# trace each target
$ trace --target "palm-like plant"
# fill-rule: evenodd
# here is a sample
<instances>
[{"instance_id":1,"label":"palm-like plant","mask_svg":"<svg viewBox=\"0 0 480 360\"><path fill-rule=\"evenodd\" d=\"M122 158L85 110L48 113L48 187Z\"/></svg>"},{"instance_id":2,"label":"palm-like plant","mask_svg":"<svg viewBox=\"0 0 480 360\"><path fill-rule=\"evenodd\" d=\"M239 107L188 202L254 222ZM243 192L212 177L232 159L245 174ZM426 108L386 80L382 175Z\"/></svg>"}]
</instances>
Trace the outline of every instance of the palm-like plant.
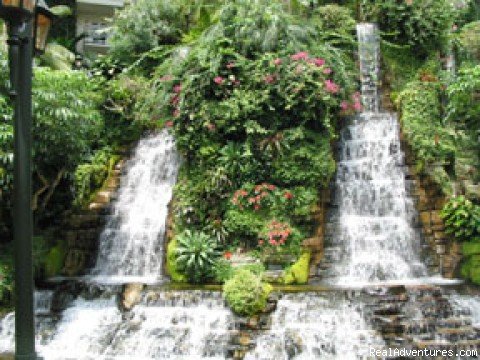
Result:
<instances>
[{"instance_id":1,"label":"palm-like plant","mask_svg":"<svg viewBox=\"0 0 480 360\"><path fill-rule=\"evenodd\" d=\"M216 240L202 232L201 232L187 230L177 236L177 242L176 259L179 270L186 274L189 280L193 283L198 283L203 282L213 276L213 268L215 261L220 255L220 254Z\"/></svg>"}]
</instances>

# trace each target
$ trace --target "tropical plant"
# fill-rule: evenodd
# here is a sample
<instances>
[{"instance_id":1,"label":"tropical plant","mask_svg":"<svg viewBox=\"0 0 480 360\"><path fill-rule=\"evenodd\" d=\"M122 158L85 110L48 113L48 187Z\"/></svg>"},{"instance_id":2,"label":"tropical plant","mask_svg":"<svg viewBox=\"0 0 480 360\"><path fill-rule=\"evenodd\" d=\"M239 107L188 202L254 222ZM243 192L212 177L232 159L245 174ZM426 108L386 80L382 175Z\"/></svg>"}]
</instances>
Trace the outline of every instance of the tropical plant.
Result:
<instances>
[{"instance_id":1,"label":"tropical plant","mask_svg":"<svg viewBox=\"0 0 480 360\"><path fill-rule=\"evenodd\" d=\"M179 43L186 28L186 18L182 14L181 1L159 0L152 1L146 0L141 0L127 3L125 7L116 13L113 22L111 40L111 54L123 64L131 64L142 54L160 45L169 45Z\"/></svg>"},{"instance_id":2,"label":"tropical plant","mask_svg":"<svg viewBox=\"0 0 480 360\"><path fill-rule=\"evenodd\" d=\"M232 310L236 313L243 316L251 316L265 309L267 303L267 299L272 289L270 285L262 282L261 277L247 270L237 270L232 278L223 285L224 296Z\"/></svg>"},{"instance_id":3,"label":"tropical plant","mask_svg":"<svg viewBox=\"0 0 480 360\"><path fill-rule=\"evenodd\" d=\"M467 241L480 242L480 206L467 199L463 196L459 196L454 198L453 198L446 204L441 213L441 215L445 222L445 226L447 234L452 234L457 241Z\"/></svg>"},{"instance_id":4,"label":"tropical plant","mask_svg":"<svg viewBox=\"0 0 480 360\"><path fill-rule=\"evenodd\" d=\"M176 237L177 244L176 253L176 260L178 269L185 274L192 283L200 283L212 278L213 276L213 269L216 260L220 255L217 243L215 239L203 233L189 230L186 230Z\"/></svg>"},{"instance_id":5,"label":"tropical plant","mask_svg":"<svg viewBox=\"0 0 480 360\"><path fill-rule=\"evenodd\" d=\"M453 8L448 0L431 0L415 1L393 0L363 0L361 1L363 15L366 20L378 22L380 28L384 33L385 38L396 44L411 46L418 55L425 56L430 52L443 47L446 43L449 29L452 25L453 14Z\"/></svg>"}]
</instances>

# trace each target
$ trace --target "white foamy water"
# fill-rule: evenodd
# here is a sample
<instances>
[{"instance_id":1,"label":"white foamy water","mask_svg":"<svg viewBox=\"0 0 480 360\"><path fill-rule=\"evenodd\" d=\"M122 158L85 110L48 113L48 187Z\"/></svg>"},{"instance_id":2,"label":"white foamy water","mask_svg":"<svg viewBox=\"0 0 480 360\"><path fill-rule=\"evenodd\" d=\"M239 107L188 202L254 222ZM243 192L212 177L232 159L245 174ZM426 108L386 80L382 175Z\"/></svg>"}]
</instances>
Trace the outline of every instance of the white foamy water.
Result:
<instances>
[{"instance_id":1,"label":"white foamy water","mask_svg":"<svg viewBox=\"0 0 480 360\"><path fill-rule=\"evenodd\" d=\"M337 256L328 276L333 283L347 285L414 279L427 276L426 269L420 260L420 235L413 230L412 223L415 217L414 205L407 195L405 179L404 156L401 150L398 122L394 114L379 112L379 101L377 81L379 74L379 40L377 28L372 24L359 24L357 27L363 100L365 111L358 115L341 131L340 150L336 181L339 211L337 228L331 243L338 249Z\"/></svg>"},{"instance_id":2,"label":"white foamy water","mask_svg":"<svg viewBox=\"0 0 480 360\"><path fill-rule=\"evenodd\" d=\"M59 323L55 325L50 324L51 332L48 338L37 336L37 352L46 360L84 360L169 359L173 360L188 359L222 359L226 358L227 344L229 339L228 328L232 321L232 314L225 305L220 292L189 291L177 292L156 292L146 296L145 300L130 313L123 314L117 309L115 296L105 299L86 300L81 297L74 301L71 306L62 313ZM14 347L13 339L14 317L12 312L0 324L0 352L12 352ZM37 318L37 329L48 328L44 318Z\"/></svg>"},{"instance_id":3,"label":"white foamy water","mask_svg":"<svg viewBox=\"0 0 480 360\"><path fill-rule=\"evenodd\" d=\"M143 139L139 143L136 149L134 157L128 161L126 175L122 175L118 199L113 205L113 212L100 237L99 253L95 267L92 271L92 275L102 278L123 278L128 282L129 277L136 279L143 276L150 282L161 277L162 271L164 238L169 204L179 168L180 159L175 147L174 139L165 129L160 134Z\"/></svg>"},{"instance_id":4,"label":"white foamy water","mask_svg":"<svg viewBox=\"0 0 480 360\"><path fill-rule=\"evenodd\" d=\"M381 337L367 325L364 319L362 306L360 302L352 303L341 296L337 297L333 294L290 294L285 296L278 302L277 309L273 315L272 330L258 338L255 349L248 353L245 360L271 360L294 359L302 360L313 359L356 359L368 357L370 347L380 348L384 345Z\"/></svg>"}]
</instances>

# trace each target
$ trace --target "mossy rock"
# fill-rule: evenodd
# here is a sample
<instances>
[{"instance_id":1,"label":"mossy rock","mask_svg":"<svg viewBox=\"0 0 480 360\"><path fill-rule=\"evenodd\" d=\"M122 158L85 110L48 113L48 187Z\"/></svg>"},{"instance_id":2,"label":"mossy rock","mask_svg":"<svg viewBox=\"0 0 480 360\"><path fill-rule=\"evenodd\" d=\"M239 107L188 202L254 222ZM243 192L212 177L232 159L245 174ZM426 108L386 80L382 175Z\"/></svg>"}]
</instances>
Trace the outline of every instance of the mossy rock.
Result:
<instances>
[{"instance_id":1,"label":"mossy rock","mask_svg":"<svg viewBox=\"0 0 480 360\"><path fill-rule=\"evenodd\" d=\"M476 255L480 255L480 243L470 242L465 242L462 247L463 255L467 257L469 256Z\"/></svg>"},{"instance_id":2,"label":"mossy rock","mask_svg":"<svg viewBox=\"0 0 480 360\"><path fill-rule=\"evenodd\" d=\"M305 284L308 282L309 274L309 268L311 253L306 250L292 266L285 270L284 279L284 284L288 285L291 284Z\"/></svg>"},{"instance_id":3,"label":"mossy rock","mask_svg":"<svg viewBox=\"0 0 480 360\"><path fill-rule=\"evenodd\" d=\"M65 250L61 246L57 245L49 250L48 254L46 255L45 262L45 275L47 278L55 276L60 274L62 270L64 264L65 256Z\"/></svg>"},{"instance_id":4,"label":"mossy rock","mask_svg":"<svg viewBox=\"0 0 480 360\"><path fill-rule=\"evenodd\" d=\"M176 257L177 241L173 238L169 243L167 247L167 261L166 266L168 274L174 282L181 283L187 282L187 278L185 274L182 274L178 269L176 261Z\"/></svg>"}]
</instances>

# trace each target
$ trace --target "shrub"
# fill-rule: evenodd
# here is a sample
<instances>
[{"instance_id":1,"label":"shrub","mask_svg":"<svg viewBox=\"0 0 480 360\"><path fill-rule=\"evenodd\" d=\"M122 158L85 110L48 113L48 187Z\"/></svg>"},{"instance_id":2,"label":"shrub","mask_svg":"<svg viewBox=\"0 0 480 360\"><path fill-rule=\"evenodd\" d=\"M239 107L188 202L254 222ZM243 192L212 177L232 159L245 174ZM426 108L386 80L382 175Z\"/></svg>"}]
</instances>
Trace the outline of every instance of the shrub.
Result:
<instances>
[{"instance_id":1,"label":"shrub","mask_svg":"<svg viewBox=\"0 0 480 360\"><path fill-rule=\"evenodd\" d=\"M456 37L460 48L459 49L460 53L464 59L469 60L473 60L480 61L480 21L476 21L468 24L463 27L457 35Z\"/></svg>"},{"instance_id":2,"label":"shrub","mask_svg":"<svg viewBox=\"0 0 480 360\"><path fill-rule=\"evenodd\" d=\"M112 34L110 41L111 45L111 51L115 58L126 64L132 63L140 55L160 45L176 44L180 42L183 32L186 28L186 20L184 16L181 16L181 9L180 2L167 0L157 0L153 1L145 0L130 2L121 10L116 13L113 21Z\"/></svg>"},{"instance_id":3,"label":"shrub","mask_svg":"<svg viewBox=\"0 0 480 360\"><path fill-rule=\"evenodd\" d=\"M285 270L284 277L284 283L288 285L289 284L305 284L308 282L309 272L310 271L309 266L311 256L310 252L304 252L293 265Z\"/></svg>"},{"instance_id":4,"label":"shrub","mask_svg":"<svg viewBox=\"0 0 480 360\"><path fill-rule=\"evenodd\" d=\"M0 258L0 305L9 305L13 298L13 265L11 262L7 262L5 258Z\"/></svg>"},{"instance_id":5,"label":"shrub","mask_svg":"<svg viewBox=\"0 0 480 360\"><path fill-rule=\"evenodd\" d=\"M266 306L268 296L273 288L268 284L262 283L261 276L256 275L247 270L238 270L233 277L223 285L224 296L232 310L236 313L242 316L251 316L262 311Z\"/></svg>"},{"instance_id":6,"label":"shrub","mask_svg":"<svg viewBox=\"0 0 480 360\"><path fill-rule=\"evenodd\" d=\"M220 283L224 283L228 280L232 278L235 272L235 270L231 265L230 261L229 261L225 259L219 259L215 264L213 269L214 273L214 278L216 282Z\"/></svg>"},{"instance_id":7,"label":"shrub","mask_svg":"<svg viewBox=\"0 0 480 360\"><path fill-rule=\"evenodd\" d=\"M480 64L472 67L465 67L460 69L458 76L453 83L448 86L447 91L448 100L449 100L447 108L447 116L449 120L462 125L471 130L480 130Z\"/></svg>"},{"instance_id":8,"label":"shrub","mask_svg":"<svg viewBox=\"0 0 480 360\"><path fill-rule=\"evenodd\" d=\"M480 206L473 203L469 200L462 196L453 198L446 204L441 213L441 215L445 222L446 233L453 235L457 241L467 241L480 242Z\"/></svg>"},{"instance_id":9,"label":"shrub","mask_svg":"<svg viewBox=\"0 0 480 360\"><path fill-rule=\"evenodd\" d=\"M177 261L177 240L174 238L168 243L166 257L167 255L166 264L166 268L167 272L171 279L175 282L186 282L187 278L185 274L181 273L178 268Z\"/></svg>"},{"instance_id":10,"label":"shrub","mask_svg":"<svg viewBox=\"0 0 480 360\"><path fill-rule=\"evenodd\" d=\"M186 275L191 283L200 283L212 278L213 276L213 269L216 259L220 256L220 252L217 249L218 246L216 240L201 232L195 232L188 230L176 236L177 243L176 258L177 268Z\"/></svg>"},{"instance_id":11,"label":"shrub","mask_svg":"<svg viewBox=\"0 0 480 360\"><path fill-rule=\"evenodd\" d=\"M350 9L336 4L331 4L323 6L316 9L315 13L319 18L319 25L322 31L324 31L339 34L344 36L355 32L355 28L356 22L353 18Z\"/></svg>"},{"instance_id":12,"label":"shrub","mask_svg":"<svg viewBox=\"0 0 480 360\"><path fill-rule=\"evenodd\" d=\"M363 0L362 7L363 16L369 21L377 22L380 28L388 40L397 44L411 46L418 55L425 55L432 51L440 49L446 44L447 35L452 22L452 7L447 0L425 0L421 1L387 0Z\"/></svg>"}]
</instances>

